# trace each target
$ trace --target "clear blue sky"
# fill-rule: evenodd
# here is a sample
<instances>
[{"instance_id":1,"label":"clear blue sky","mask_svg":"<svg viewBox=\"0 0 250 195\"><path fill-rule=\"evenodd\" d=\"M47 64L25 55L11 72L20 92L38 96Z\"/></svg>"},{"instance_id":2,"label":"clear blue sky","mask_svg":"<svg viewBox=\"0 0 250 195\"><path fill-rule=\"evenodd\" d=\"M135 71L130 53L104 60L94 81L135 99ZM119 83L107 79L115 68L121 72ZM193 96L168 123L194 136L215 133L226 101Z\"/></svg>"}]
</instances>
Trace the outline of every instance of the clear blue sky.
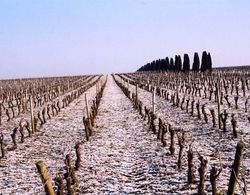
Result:
<instances>
[{"instance_id":1,"label":"clear blue sky","mask_svg":"<svg viewBox=\"0 0 250 195\"><path fill-rule=\"evenodd\" d=\"M183 53L188 53L192 61L194 51L201 55L203 49L211 52L214 66L228 66L250 64L250 0L127 0L0 0L0 78L9 78L38 76L76 75L83 74L121 72L133 72L146 63L159 58L171 57L178 53L183 57Z\"/></svg>"}]
</instances>

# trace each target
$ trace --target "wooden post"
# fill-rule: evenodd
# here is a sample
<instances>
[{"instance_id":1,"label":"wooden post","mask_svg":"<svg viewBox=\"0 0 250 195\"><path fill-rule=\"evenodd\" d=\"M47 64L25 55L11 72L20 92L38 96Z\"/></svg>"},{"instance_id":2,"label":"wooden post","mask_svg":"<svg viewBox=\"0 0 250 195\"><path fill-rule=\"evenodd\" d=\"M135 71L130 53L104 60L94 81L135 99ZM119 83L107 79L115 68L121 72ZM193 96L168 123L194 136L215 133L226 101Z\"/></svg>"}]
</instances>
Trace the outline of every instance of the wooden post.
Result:
<instances>
[{"instance_id":1,"label":"wooden post","mask_svg":"<svg viewBox=\"0 0 250 195\"><path fill-rule=\"evenodd\" d=\"M182 166L182 154L184 147L185 140L184 131L180 137L177 133L178 137L178 143L180 148L179 151L178 159L177 166L178 164L178 169L181 170Z\"/></svg>"},{"instance_id":2,"label":"wooden post","mask_svg":"<svg viewBox=\"0 0 250 195\"><path fill-rule=\"evenodd\" d=\"M221 126L220 108L220 77L217 82L217 90L216 88L217 92L217 99L218 113L218 121L219 129L223 128Z\"/></svg>"},{"instance_id":3,"label":"wooden post","mask_svg":"<svg viewBox=\"0 0 250 195\"><path fill-rule=\"evenodd\" d=\"M77 143L75 146L76 154L77 160L76 158L75 166L75 170L78 170L80 168L81 164L81 156L80 147L80 143Z\"/></svg>"},{"instance_id":4,"label":"wooden post","mask_svg":"<svg viewBox=\"0 0 250 195\"><path fill-rule=\"evenodd\" d=\"M231 119L232 117L231 122L232 125L234 138L238 138L238 134L236 129L237 123L237 121L235 119L235 114L232 114Z\"/></svg>"},{"instance_id":5,"label":"wooden post","mask_svg":"<svg viewBox=\"0 0 250 195\"><path fill-rule=\"evenodd\" d=\"M88 103L87 94L85 92L85 100L86 106L87 118L89 118L89 114Z\"/></svg>"},{"instance_id":6,"label":"wooden post","mask_svg":"<svg viewBox=\"0 0 250 195\"><path fill-rule=\"evenodd\" d=\"M41 176L44 186L45 190L47 195L55 195L52 184L51 183L46 167L45 163L42 161L40 161L36 163L36 166Z\"/></svg>"},{"instance_id":7,"label":"wooden post","mask_svg":"<svg viewBox=\"0 0 250 195\"><path fill-rule=\"evenodd\" d=\"M176 86L177 84L176 89L176 102L178 102L179 92L179 81L177 79L177 82ZM178 108L178 105L177 106Z\"/></svg>"},{"instance_id":8,"label":"wooden post","mask_svg":"<svg viewBox=\"0 0 250 195\"><path fill-rule=\"evenodd\" d=\"M187 154L188 158L188 184L194 183L195 176L194 173L194 162L193 164L194 154L191 146L189 146L188 155Z\"/></svg>"},{"instance_id":9,"label":"wooden post","mask_svg":"<svg viewBox=\"0 0 250 195\"><path fill-rule=\"evenodd\" d=\"M230 178L229 182L227 195L234 195L235 189L236 189L236 185L238 178L240 170L240 166L242 157L243 155L244 143L241 141L239 141L236 148L236 152L234 162L232 166L232 169Z\"/></svg>"},{"instance_id":10,"label":"wooden post","mask_svg":"<svg viewBox=\"0 0 250 195\"><path fill-rule=\"evenodd\" d=\"M153 88L152 97L152 102L153 114L155 114L155 99L156 87Z\"/></svg>"},{"instance_id":11,"label":"wooden post","mask_svg":"<svg viewBox=\"0 0 250 195\"><path fill-rule=\"evenodd\" d=\"M173 155L174 155L175 151L175 149L174 142L175 144L174 140L175 132L171 126L170 124L169 126L169 130L171 138L171 142L169 150L170 150L170 154Z\"/></svg>"},{"instance_id":12,"label":"wooden post","mask_svg":"<svg viewBox=\"0 0 250 195\"><path fill-rule=\"evenodd\" d=\"M4 138L2 132L0 135L0 144L1 154L1 158L4 158L5 156L4 143Z\"/></svg>"},{"instance_id":13,"label":"wooden post","mask_svg":"<svg viewBox=\"0 0 250 195\"><path fill-rule=\"evenodd\" d=\"M30 99L30 109L31 119L31 123L32 133L35 133L36 129L35 128L34 118L33 103L33 97L31 94Z\"/></svg>"}]
</instances>

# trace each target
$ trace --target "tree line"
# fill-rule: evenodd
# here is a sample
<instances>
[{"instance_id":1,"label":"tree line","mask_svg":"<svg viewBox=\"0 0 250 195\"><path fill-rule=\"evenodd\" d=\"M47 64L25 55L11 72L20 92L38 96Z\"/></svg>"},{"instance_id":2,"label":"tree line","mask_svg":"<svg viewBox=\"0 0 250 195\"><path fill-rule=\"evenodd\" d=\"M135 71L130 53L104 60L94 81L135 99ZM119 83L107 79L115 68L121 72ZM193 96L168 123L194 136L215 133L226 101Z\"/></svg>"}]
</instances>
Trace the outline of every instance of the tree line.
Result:
<instances>
[{"instance_id":1,"label":"tree line","mask_svg":"<svg viewBox=\"0 0 250 195\"><path fill-rule=\"evenodd\" d=\"M197 72L201 71L202 72L208 71L212 71L212 61L210 53L203 51L201 61L197 52L194 53L193 63L192 66L192 70L191 68L189 55L188 54L184 54L183 61L183 63L180 55L175 55L175 57L173 58L166 57L165 59L161 59L155 60L139 68L137 71L172 71L179 72L184 71L182 72L192 71L190 70Z\"/></svg>"}]
</instances>

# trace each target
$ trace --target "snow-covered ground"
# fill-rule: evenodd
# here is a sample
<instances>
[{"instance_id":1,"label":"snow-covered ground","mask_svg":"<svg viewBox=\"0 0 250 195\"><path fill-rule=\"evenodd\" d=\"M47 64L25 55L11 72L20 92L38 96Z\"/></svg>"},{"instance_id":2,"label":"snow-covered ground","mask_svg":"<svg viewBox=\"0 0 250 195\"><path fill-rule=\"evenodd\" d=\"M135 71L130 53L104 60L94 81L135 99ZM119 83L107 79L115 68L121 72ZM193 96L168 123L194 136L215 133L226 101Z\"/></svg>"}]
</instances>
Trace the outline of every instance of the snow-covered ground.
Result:
<instances>
[{"instance_id":1,"label":"snow-covered ground","mask_svg":"<svg viewBox=\"0 0 250 195\"><path fill-rule=\"evenodd\" d=\"M76 142L81 141L81 152L82 160L80 169L75 173L79 183L77 194L196 194L199 177L197 170L199 166L197 151L208 160L207 175L205 185L206 192L211 195L211 186L209 180L209 172L212 165L222 168L222 172L217 180L218 191L226 192L230 174L230 168L234 158L236 145L239 139L233 139L230 133L224 134L217 129L211 128L211 125L207 125L186 113L179 108L175 108L165 100L156 97L156 114L166 121L179 126L185 130L188 143L192 142L195 153L195 184L187 185L187 161L186 154L188 147L187 143L184 150L183 167L180 172L177 167L177 160L179 148L176 141L176 152L175 156L170 156L169 149L170 140L168 134L166 135L167 147L163 147L149 128L147 124L133 107L132 103L123 93L115 83L109 75L95 123L95 127L89 142L85 141L84 127L81 119L85 113L85 100L84 94L56 116L46 123L35 136L26 139L23 144L18 143L18 149L7 152L7 159L0 160L0 194L44 194L41 179L35 167L35 163L40 160L45 160L51 178L55 178L56 173L62 171L66 154L71 153L72 159L75 160L74 146ZM249 175L250 159L249 150L245 150L243 164L248 189L250 189L250 179ZM147 108L151 106L152 93L139 89L139 98ZM96 90L95 85L87 92L90 100L94 97ZM249 126L242 132L249 136ZM241 190L237 186L237 193L242 194ZM135 90L135 86L130 86L130 90Z\"/></svg>"},{"instance_id":2,"label":"snow-covered ground","mask_svg":"<svg viewBox=\"0 0 250 195\"><path fill-rule=\"evenodd\" d=\"M75 154L75 150L74 148L77 141L82 141L85 139L84 126L82 120L83 116L86 115L85 102L85 93L86 93L90 103L96 94L96 85L89 89L89 90L80 96L80 98L75 100L67 107L61 110L61 111L58 115L53 117L49 120L30 138L26 137L24 143L19 143L21 138L17 138L18 142L17 143L18 147L15 151L6 151L6 158L0 160L0 194L33 194L35 193L40 194L44 193L43 185L39 174L36 169L35 163L41 160L45 161L52 179L55 178L56 174L64 167L64 161L66 154L70 153ZM9 140L7 148L11 147L12 142ZM13 125L11 122L9 125Z\"/></svg>"}]
</instances>

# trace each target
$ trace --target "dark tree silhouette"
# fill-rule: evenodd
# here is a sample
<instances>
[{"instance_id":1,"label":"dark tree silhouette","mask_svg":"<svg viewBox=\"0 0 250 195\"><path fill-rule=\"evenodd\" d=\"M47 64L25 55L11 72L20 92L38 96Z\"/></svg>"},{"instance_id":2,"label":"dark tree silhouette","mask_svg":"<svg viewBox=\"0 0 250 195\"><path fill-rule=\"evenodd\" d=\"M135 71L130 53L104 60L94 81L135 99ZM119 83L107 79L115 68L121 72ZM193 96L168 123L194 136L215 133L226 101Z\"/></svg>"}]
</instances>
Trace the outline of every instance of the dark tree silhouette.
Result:
<instances>
[{"instance_id":1,"label":"dark tree silhouette","mask_svg":"<svg viewBox=\"0 0 250 195\"><path fill-rule=\"evenodd\" d=\"M178 57L179 56L175 55L174 66L174 71L179 71L178 68Z\"/></svg>"},{"instance_id":2,"label":"dark tree silhouette","mask_svg":"<svg viewBox=\"0 0 250 195\"><path fill-rule=\"evenodd\" d=\"M182 67L181 59L179 55L176 55L175 58L175 71L180 72Z\"/></svg>"},{"instance_id":3,"label":"dark tree silhouette","mask_svg":"<svg viewBox=\"0 0 250 195\"><path fill-rule=\"evenodd\" d=\"M212 61L210 53L208 53L207 60L207 70L212 71Z\"/></svg>"},{"instance_id":4,"label":"dark tree silhouette","mask_svg":"<svg viewBox=\"0 0 250 195\"><path fill-rule=\"evenodd\" d=\"M160 59L160 71L164 71L164 59Z\"/></svg>"},{"instance_id":5,"label":"dark tree silhouette","mask_svg":"<svg viewBox=\"0 0 250 195\"><path fill-rule=\"evenodd\" d=\"M169 70L172 71L174 70L174 62L173 58L170 58L170 66Z\"/></svg>"},{"instance_id":6,"label":"dark tree silhouette","mask_svg":"<svg viewBox=\"0 0 250 195\"><path fill-rule=\"evenodd\" d=\"M207 52L205 51L203 51L202 56L201 68L201 72L205 72L207 70L208 66L207 62L209 61L207 60L208 58Z\"/></svg>"},{"instance_id":7,"label":"dark tree silhouette","mask_svg":"<svg viewBox=\"0 0 250 195\"><path fill-rule=\"evenodd\" d=\"M183 64L182 65L182 60L180 55L175 55L174 59L166 57L165 59L158 59L146 64L138 69L137 71L174 71L178 72L182 70L182 71L187 72L185 71L190 71L190 60L188 54L184 54ZM210 53L207 53L205 50L202 54L201 64L201 68L200 65L200 60L197 52L194 53L194 58L193 63L192 70L198 72L200 68L201 71L202 72L208 71L212 71L212 61Z\"/></svg>"},{"instance_id":8,"label":"dark tree silhouette","mask_svg":"<svg viewBox=\"0 0 250 195\"><path fill-rule=\"evenodd\" d=\"M178 59L179 69L181 72L182 68L182 62L181 57L182 56L178 55Z\"/></svg>"},{"instance_id":9,"label":"dark tree silhouette","mask_svg":"<svg viewBox=\"0 0 250 195\"><path fill-rule=\"evenodd\" d=\"M184 73L185 72L190 70L190 62L188 54L184 54L183 68Z\"/></svg>"},{"instance_id":10,"label":"dark tree silhouette","mask_svg":"<svg viewBox=\"0 0 250 195\"><path fill-rule=\"evenodd\" d=\"M160 59L159 59L157 60L156 61L156 69L154 70L159 71L161 70L161 66Z\"/></svg>"},{"instance_id":11,"label":"dark tree silhouette","mask_svg":"<svg viewBox=\"0 0 250 195\"><path fill-rule=\"evenodd\" d=\"M193 66L192 70L196 72L198 72L200 67L200 62L199 57L197 52L195 52L194 55Z\"/></svg>"},{"instance_id":12,"label":"dark tree silhouette","mask_svg":"<svg viewBox=\"0 0 250 195\"><path fill-rule=\"evenodd\" d=\"M153 71L157 69L156 62L157 61L153 61L150 68L150 71Z\"/></svg>"},{"instance_id":13,"label":"dark tree silhouette","mask_svg":"<svg viewBox=\"0 0 250 195\"><path fill-rule=\"evenodd\" d=\"M166 63L165 67L167 68L164 70L169 71L170 67L170 65L169 58L167 56L165 60Z\"/></svg>"},{"instance_id":14,"label":"dark tree silhouette","mask_svg":"<svg viewBox=\"0 0 250 195\"><path fill-rule=\"evenodd\" d=\"M151 66L151 63L148 63L146 66L145 71L149 71Z\"/></svg>"}]
</instances>

